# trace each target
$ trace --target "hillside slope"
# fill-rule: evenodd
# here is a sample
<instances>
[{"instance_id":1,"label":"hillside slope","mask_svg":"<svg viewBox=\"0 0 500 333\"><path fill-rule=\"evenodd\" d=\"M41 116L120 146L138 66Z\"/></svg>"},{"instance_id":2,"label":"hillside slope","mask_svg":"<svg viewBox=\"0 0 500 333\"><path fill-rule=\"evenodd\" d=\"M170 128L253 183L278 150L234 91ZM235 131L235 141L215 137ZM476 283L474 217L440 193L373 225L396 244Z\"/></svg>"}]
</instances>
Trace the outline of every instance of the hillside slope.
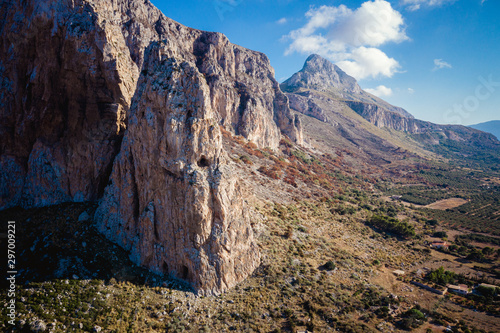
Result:
<instances>
[{"instance_id":1,"label":"hillside slope","mask_svg":"<svg viewBox=\"0 0 500 333\"><path fill-rule=\"evenodd\" d=\"M496 138L500 140L500 121L496 120L498 121L491 121L473 125L468 126L485 132L486 132L490 133L496 136Z\"/></svg>"},{"instance_id":2,"label":"hillside slope","mask_svg":"<svg viewBox=\"0 0 500 333\"><path fill-rule=\"evenodd\" d=\"M302 69L280 85L282 90L286 92L292 109L306 116L302 118L306 136L311 138L309 143L323 150L328 150L329 143L336 147L343 146L357 149L370 159L389 162L394 159L401 158L401 150L425 157L439 156L459 160L464 156L469 156L471 161L483 160L496 164L500 155L500 142L492 135L467 127L456 125L440 125L416 119L403 109L394 106L362 90L355 80L329 61L317 55L311 55L306 61Z\"/></svg>"}]
</instances>

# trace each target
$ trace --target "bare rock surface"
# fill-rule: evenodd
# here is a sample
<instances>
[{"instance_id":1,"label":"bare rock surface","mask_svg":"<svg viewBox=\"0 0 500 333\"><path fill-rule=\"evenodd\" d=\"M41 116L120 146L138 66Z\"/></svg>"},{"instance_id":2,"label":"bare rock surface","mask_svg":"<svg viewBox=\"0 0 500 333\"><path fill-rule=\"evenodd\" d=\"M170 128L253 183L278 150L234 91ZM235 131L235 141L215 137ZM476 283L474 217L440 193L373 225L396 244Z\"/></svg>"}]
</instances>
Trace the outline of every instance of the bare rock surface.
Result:
<instances>
[{"instance_id":1,"label":"bare rock surface","mask_svg":"<svg viewBox=\"0 0 500 333\"><path fill-rule=\"evenodd\" d=\"M0 94L0 209L16 206L35 207L70 201L101 200L95 218L101 231L108 237L129 251L134 262L155 271L188 280L200 293L215 294L230 288L250 274L258 266L260 256L254 242L245 190L233 172L237 165L230 163L221 141L221 129L250 140L259 147L277 148L283 133L296 143L302 143L301 121L290 112L287 97L282 93L267 56L230 43L225 35L188 28L166 17L148 1L130 0L99 1L95 0L5 2L0 9L0 83L2 87Z\"/></svg>"},{"instance_id":2,"label":"bare rock surface","mask_svg":"<svg viewBox=\"0 0 500 333\"><path fill-rule=\"evenodd\" d=\"M389 112L375 104L351 101L346 101L346 104L353 110L371 123L380 128L386 127L391 129L413 133L417 133L422 132L431 127L432 124L412 118L405 117L400 114L393 112Z\"/></svg>"},{"instance_id":3,"label":"bare rock surface","mask_svg":"<svg viewBox=\"0 0 500 333\"><path fill-rule=\"evenodd\" d=\"M238 179L233 177L227 155L223 149L220 128L210 98L210 89L203 76L193 64L170 56L168 48L160 43L156 43L148 50L140 81L140 88L133 103L128 129L119 155L115 163L112 180L96 213L96 218L100 221L100 229L106 236L131 251L132 260L147 267L156 272L168 274L191 281L196 289L206 293L218 293L232 286L243 279L259 265L259 255L253 237L247 206L244 201Z\"/></svg>"},{"instance_id":4,"label":"bare rock surface","mask_svg":"<svg viewBox=\"0 0 500 333\"><path fill-rule=\"evenodd\" d=\"M51 1L10 2L2 5L0 14L2 18L0 42L0 81L3 89L0 95L0 178L2 182L0 193L0 209L20 205L24 207L42 206L61 202L94 200L100 197L108 181L114 159L120 148L132 99L137 90L145 52L151 43L162 40L171 55L191 63L202 73L209 88L212 107L216 113L216 121L232 132L244 136L262 147L277 147L282 132L295 141L301 142L300 124L290 113L286 97L280 90L269 61L265 55L231 44L223 34L200 31L186 27L166 17L148 1L126 0L110 1Z\"/></svg>"},{"instance_id":5,"label":"bare rock surface","mask_svg":"<svg viewBox=\"0 0 500 333\"><path fill-rule=\"evenodd\" d=\"M283 91L292 91L302 88L306 88L321 91L328 91L337 90L341 97L342 93L349 94L359 95L362 91L355 79L344 72L336 65L318 55L314 54L307 58L307 59L302 70L296 73L282 84Z\"/></svg>"}]
</instances>

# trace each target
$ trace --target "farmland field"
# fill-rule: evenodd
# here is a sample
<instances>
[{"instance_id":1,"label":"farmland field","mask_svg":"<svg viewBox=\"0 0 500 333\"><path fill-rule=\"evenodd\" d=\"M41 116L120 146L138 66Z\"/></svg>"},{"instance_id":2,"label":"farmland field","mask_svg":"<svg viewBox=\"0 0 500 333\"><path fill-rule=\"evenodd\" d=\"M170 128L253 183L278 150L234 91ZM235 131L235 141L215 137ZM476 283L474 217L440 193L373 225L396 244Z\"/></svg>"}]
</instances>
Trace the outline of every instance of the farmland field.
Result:
<instances>
[{"instance_id":1,"label":"farmland field","mask_svg":"<svg viewBox=\"0 0 500 333\"><path fill-rule=\"evenodd\" d=\"M424 207L426 208L439 210L443 210L455 208L460 206L468 202L467 200L460 198L449 198L451 199L446 199L440 200L426 206Z\"/></svg>"},{"instance_id":2,"label":"farmland field","mask_svg":"<svg viewBox=\"0 0 500 333\"><path fill-rule=\"evenodd\" d=\"M379 187L388 195L401 195L401 200L417 205L425 206L418 208L431 219L435 219L441 224L466 230L472 232L485 233L495 235L500 235L500 186L497 181L498 178L493 175L469 169L448 167L439 165L422 166L408 181L418 185L409 186L405 184L400 184L391 186Z\"/></svg>"}]
</instances>

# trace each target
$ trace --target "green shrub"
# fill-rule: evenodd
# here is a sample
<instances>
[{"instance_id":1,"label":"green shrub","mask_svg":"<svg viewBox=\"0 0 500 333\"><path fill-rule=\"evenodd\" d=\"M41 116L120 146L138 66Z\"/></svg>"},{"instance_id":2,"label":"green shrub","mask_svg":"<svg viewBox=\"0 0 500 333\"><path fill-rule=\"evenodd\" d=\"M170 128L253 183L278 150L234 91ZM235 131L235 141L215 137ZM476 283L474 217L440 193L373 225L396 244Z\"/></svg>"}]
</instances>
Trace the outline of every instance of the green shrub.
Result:
<instances>
[{"instance_id":1,"label":"green shrub","mask_svg":"<svg viewBox=\"0 0 500 333\"><path fill-rule=\"evenodd\" d=\"M440 232L435 232L433 235L433 237L440 238L447 238L447 236L446 232L442 231L438 231Z\"/></svg>"},{"instance_id":2,"label":"green shrub","mask_svg":"<svg viewBox=\"0 0 500 333\"><path fill-rule=\"evenodd\" d=\"M422 325L426 320L426 318L424 314L419 310L415 308L413 308L402 314L402 319L399 323L402 328L407 329L411 329L416 328Z\"/></svg>"},{"instance_id":3,"label":"green shrub","mask_svg":"<svg viewBox=\"0 0 500 333\"><path fill-rule=\"evenodd\" d=\"M443 267L438 268L440 269L434 270L433 270L427 274L426 279L435 283L438 284L445 286L445 285L455 283L457 277L456 273L449 271L445 271Z\"/></svg>"},{"instance_id":4,"label":"green shrub","mask_svg":"<svg viewBox=\"0 0 500 333\"><path fill-rule=\"evenodd\" d=\"M330 271L335 269L336 267L335 263L334 262L330 260L331 261L326 262L323 267L327 270Z\"/></svg>"},{"instance_id":5,"label":"green shrub","mask_svg":"<svg viewBox=\"0 0 500 333\"><path fill-rule=\"evenodd\" d=\"M390 217L389 216L374 215L366 222L377 229L407 238L412 238L416 235L415 230L413 226L404 221L400 221L396 218Z\"/></svg>"}]
</instances>

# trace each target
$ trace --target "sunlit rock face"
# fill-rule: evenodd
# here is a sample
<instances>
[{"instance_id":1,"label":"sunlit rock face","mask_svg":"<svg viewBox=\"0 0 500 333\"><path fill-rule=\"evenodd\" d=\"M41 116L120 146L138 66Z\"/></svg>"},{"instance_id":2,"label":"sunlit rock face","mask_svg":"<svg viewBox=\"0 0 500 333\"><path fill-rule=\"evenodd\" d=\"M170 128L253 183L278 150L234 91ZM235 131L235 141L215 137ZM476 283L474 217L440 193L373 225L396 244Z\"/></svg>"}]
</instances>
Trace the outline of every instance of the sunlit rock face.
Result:
<instances>
[{"instance_id":1,"label":"sunlit rock face","mask_svg":"<svg viewBox=\"0 0 500 333\"><path fill-rule=\"evenodd\" d=\"M0 136L0 209L16 206L35 207L70 201L101 200L95 218L100 230L108 237L130 251L135 262L157 272L168 274L190 281L200 293L219 293L239 282L254 270L260 260L247 214L251 211L242 194L243 189L231 170L237 167L229 162L221 140L221 128L252 141L259 147L277 148L282 134L299 143L303 142L299 120L291 115L286 95L282 94L267 56L230 43L224 35L190 29L166 17L147 1L124 0L106 1L33 1L6 3L1 7L0 66Z\"/></svg>"}]
</instances>

